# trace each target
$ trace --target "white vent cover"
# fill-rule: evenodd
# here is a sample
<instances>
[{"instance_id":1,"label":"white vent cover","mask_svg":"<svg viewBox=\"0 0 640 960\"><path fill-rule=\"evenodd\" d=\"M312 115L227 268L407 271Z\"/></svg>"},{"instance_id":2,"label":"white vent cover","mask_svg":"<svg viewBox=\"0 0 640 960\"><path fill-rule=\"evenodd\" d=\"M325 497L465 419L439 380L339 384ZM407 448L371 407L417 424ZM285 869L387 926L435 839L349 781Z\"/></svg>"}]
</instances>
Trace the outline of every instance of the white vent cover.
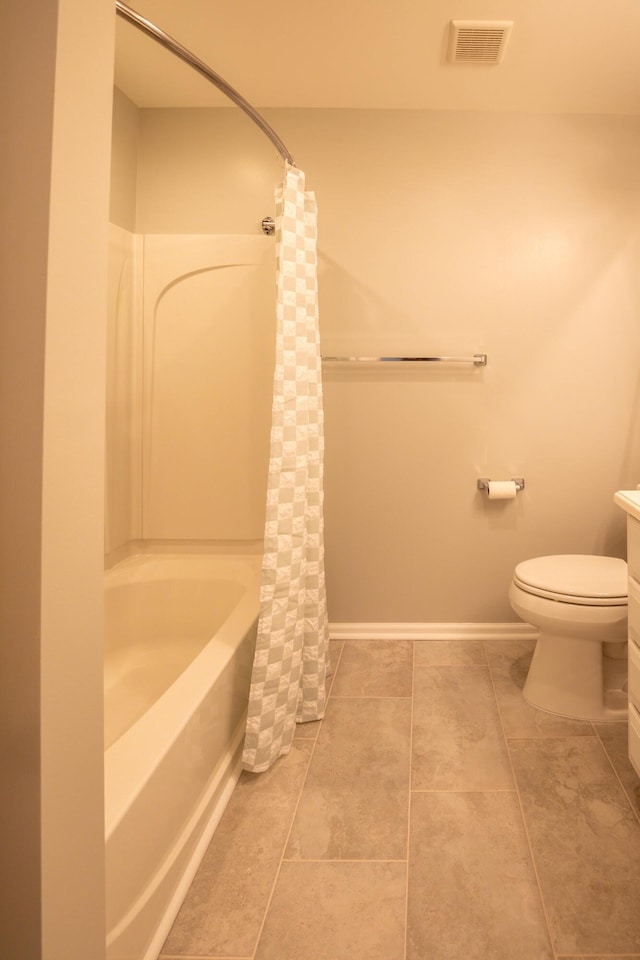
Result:
<instances>
[{"instance_id":1,"label":"white vent cover","mask_svg":"<svg viewBox=\"0 0 640 960\"><path fill-rule=\"evenodd\" d=\"M474 63L497 64L502 61L514 21L475 21L453 20L450 24L450 33L448 58L450 62L459 63Z\"/></svg>"}]
</instances>

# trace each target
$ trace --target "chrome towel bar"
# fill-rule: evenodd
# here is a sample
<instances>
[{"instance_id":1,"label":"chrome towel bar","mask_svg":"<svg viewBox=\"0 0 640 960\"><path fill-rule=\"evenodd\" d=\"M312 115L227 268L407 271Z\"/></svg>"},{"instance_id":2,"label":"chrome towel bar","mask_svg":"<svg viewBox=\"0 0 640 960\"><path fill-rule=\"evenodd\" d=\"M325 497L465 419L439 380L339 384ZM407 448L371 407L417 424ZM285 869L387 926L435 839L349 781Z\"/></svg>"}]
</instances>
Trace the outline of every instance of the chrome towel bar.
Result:
<instances>
[{"instance_id":1,"label":"chrome towel bar","mask_svg":"<svg viewBox=\"0 0 640 960\"><path fill-rule=\"evenodd\" d=\"M347 356L322 356L323 362L340 363L438 363L468 363L478 366L487 366L487 354L475 354L471 356L464 357L448 356L410 356L406 357L386 356L369 357Z\"/></svg>"}]
</instances>

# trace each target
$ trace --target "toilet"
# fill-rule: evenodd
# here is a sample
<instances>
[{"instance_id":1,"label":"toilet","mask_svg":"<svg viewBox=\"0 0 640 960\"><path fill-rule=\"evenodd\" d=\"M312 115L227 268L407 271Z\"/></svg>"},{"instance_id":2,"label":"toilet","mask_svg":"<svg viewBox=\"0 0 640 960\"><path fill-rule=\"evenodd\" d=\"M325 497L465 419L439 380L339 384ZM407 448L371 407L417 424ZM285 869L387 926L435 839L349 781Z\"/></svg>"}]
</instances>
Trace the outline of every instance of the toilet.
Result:
<instances>
[{"instance_id":1,"label":"toilet","mask_svg":"<svg viewBox=\"0 0 640 960\"><path fill-rule=\"evenodd\" d=\"M526 701L539 709L565 717L597 721L620 720L627 716L627 564L619 558L583 555L556 555L525 560L516 566L509 592L510 605L522 620L538 628L539 635L523 692Z\"/></svg>"}]
</instances>

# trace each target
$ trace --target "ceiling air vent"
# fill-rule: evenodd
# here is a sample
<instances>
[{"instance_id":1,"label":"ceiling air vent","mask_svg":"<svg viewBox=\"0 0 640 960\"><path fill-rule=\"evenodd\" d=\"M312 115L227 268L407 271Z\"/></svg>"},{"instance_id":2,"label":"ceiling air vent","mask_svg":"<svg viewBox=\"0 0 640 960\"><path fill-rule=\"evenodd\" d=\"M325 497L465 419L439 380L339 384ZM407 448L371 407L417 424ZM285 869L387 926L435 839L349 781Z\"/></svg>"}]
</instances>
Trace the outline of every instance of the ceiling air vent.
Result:
<instances>
[{"instance_id":1,"label":"ceiling air vent","mask_svg":"<svg viewBox=\"0 0 640 960\"><path fill-rule=\"evenodd\" d=\"M450 62L459 63L472 63L497 64L502 61L514 21L475 21L453 20L450 24L450 33L448 58Z\"/></svg>"}]
</instances>

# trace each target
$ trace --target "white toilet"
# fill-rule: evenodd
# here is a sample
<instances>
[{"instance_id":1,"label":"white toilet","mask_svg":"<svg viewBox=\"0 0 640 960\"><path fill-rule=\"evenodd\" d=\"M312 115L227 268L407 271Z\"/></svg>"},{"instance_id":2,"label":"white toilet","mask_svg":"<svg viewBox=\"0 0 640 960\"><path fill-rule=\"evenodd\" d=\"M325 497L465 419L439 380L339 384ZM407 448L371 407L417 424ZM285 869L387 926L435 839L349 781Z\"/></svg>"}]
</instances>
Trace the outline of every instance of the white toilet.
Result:
<instances>
[{"instance_id":1,"label":"white toilet","mask_svg":"<svg viewBox=\"0 0 640 960\"><path fill-rule=\"evenodd\" d=\"M627 712L627 564L618 558L582 555L559 555L531 559L517 564L509 593L510 605L524 621L537 627L540 632L523 692L525 700L534 706L551 713L572 718L600 721L625 719Z\"/></svg>"}]
</instances>

